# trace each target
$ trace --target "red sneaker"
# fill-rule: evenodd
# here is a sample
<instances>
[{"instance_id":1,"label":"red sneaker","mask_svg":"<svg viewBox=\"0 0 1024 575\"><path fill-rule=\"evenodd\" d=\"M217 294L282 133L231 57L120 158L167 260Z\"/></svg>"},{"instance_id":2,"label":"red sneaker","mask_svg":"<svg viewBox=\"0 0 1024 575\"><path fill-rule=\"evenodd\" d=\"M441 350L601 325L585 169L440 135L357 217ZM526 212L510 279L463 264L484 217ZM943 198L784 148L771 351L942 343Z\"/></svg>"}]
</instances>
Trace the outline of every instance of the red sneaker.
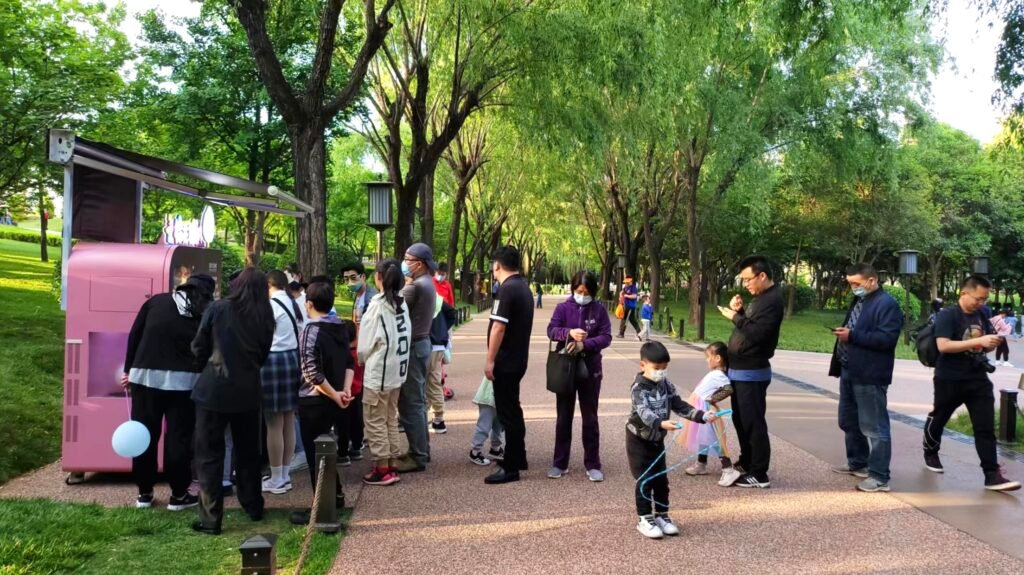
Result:
<instances>
[{"instance_id":1,"label":"red sneaker","mask_svg":"<svg viewBox=\"0 0 1024 575\"><path fill-rule=\"evenodd\" d=\"M369 474L363 477L363 481L368 485L373 485L384 486L391 485L399 481L399 478L397 474L389 470L383 469L375 469Z\"/></svg>"}]
</instances>

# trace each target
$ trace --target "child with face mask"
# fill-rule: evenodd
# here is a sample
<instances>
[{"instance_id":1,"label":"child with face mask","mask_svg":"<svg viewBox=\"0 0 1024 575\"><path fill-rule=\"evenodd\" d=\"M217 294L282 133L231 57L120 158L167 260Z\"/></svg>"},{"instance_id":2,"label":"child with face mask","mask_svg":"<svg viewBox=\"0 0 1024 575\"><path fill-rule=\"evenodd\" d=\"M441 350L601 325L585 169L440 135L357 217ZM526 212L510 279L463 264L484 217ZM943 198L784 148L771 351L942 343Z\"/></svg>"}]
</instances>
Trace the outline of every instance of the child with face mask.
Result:
<instances>
[{"instance_id":1,"label":"child with face mask","mask_svg":"<svg viewBox=\"0 0 1024 575\"><path fill-rule=\"evenodd\" d=\"M665 438L668 432L682 428L681 422L669 420L672 411L686 419L699 423L713 422L718 418L714 410L701 411L682 399L667 378L667 369L671 358L667 349L661 342L647 342L641 348L641 369L632 385L631 392L632 402L631 413L626 426L626 450L632 475L636 480L635 495L638 518L637 530L647 538L659 539L666 535L678 535L680 531L669 516L669 488L665 457Z\"/></svg>"}]
</instances>

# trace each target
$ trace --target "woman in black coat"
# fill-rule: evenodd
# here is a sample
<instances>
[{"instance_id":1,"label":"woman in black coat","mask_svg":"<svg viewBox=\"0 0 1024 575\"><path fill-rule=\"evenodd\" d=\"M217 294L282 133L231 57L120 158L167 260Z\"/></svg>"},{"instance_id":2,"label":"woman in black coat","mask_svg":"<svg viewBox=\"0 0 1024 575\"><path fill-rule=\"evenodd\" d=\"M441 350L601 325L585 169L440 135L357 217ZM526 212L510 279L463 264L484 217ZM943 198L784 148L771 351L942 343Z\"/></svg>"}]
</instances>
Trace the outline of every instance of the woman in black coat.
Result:
<instances>
[{"instance_id":1,"label":"woman in black coat","mask_svg":"<svg viewBox=\"0 0 1024 575\"><path fill-rule=\"evenodd\" d=\"M265 275L255 268L248 268L233 282L231 295L211 305L192 344L192 348L202 372L191 396L196 406L196 457L200 486L199 519L191 526L197 531L212 534L220 534L223 512L222 480L225 450L225 430L230 426L235 452L238 499L243 508L254 521L262 519L264 506L260 468L261 440L261 405L262 399L260 371L270 352L275 326Z\"/></svg>"}]
</instances>

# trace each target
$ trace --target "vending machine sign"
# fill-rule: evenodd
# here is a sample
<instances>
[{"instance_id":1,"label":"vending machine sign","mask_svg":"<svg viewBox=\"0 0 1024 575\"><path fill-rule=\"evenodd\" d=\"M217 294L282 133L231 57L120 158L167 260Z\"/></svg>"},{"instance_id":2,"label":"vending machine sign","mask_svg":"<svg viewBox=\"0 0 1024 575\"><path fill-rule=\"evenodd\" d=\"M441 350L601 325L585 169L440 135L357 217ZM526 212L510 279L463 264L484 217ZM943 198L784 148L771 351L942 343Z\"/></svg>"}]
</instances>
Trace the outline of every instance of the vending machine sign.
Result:
<instances>
[{"instance_id":1,"label":"vending machine sign","mask_svg":"<svg viewBox=\"0 0 1024 575\"><path fill-rule=\"evenodd\" d=\"M206 206L199 219L184 220L181 215L165 215L163 233L160 242L167 245L178 245L194 247L207 247L211 245L216 233L214 212L210 206Z\"/></svg>"}]
</instances>

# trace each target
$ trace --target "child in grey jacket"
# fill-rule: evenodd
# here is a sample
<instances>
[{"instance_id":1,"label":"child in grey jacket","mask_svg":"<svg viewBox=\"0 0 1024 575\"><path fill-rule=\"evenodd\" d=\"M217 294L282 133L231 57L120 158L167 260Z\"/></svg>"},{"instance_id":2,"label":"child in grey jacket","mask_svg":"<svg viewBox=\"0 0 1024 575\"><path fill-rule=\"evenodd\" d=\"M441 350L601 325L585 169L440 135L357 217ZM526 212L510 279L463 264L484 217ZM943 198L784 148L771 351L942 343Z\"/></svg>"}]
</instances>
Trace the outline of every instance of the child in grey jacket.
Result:
<instances>
[{"instance_id":1,"label":"child in grey jacket","mask_svg":"<svg viewBox=\"0 0 1024 575\"><path fill-rule=\"evenodd\" d=\"M666 378L670 356L666 347L661 342L647 342L641 348L641 370L631 387L632 409L626 428L626 450L632 475L637 481L635 489L636 506L639 517L637 530L646 537L657 539L667 535L678 535L680 531L669 516L669 487L666 468L664 439L669 431L681 428L681 423L670 420L672 411L686 419L699 423L711 422L718 418L715 412L696 409L680 397L675 388Z\"/></svg>"}]
</instances>

